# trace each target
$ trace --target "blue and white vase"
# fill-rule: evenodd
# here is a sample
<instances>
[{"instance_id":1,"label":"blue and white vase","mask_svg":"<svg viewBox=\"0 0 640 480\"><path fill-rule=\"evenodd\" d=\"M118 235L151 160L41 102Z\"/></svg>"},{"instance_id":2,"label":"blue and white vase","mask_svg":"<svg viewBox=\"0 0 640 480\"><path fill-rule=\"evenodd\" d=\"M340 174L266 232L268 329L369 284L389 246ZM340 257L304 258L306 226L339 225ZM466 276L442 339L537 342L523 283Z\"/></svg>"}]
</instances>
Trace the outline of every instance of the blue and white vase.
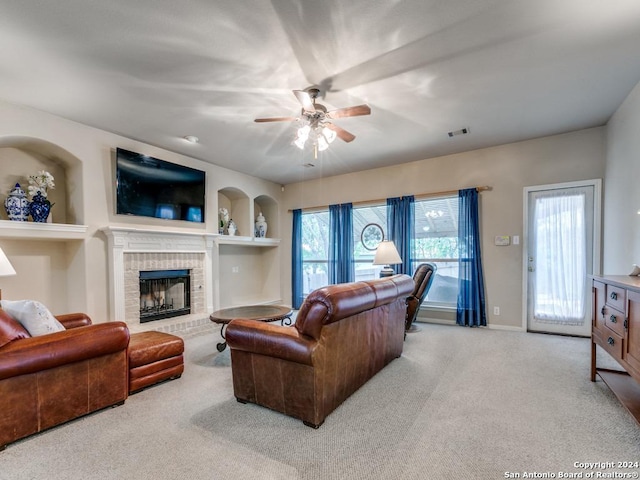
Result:
<instances>
[{"instance_id":1,"label":"blue and white vase","mask_svg":"<svg viewBox=\"0 0 640 480\"><path fill-rule=\"evenodd\" d=\"M26 194L22 188L21 188L19 183L16 183L14 188L11 190L4 203L9 220L18 221L27 221L29 213L29 202Z\"/></svg>"},{"instance_id":2,"label":"blue and white vase","mask_svg":"<svg viewBox=\"0 0 640 480\"><path fill-rule=\"evenodd\" d=\"M44 223L49 215L51 207L51 203L47 198L42 196L40 192L37 192L32 201L29 205L29 212L34 222Z\"/></svg>"},{"instance_id":3,"label":"blue and white vase","mask_svg":"<svg viewBox=\"0 0 640 480\"><path fill-rule=\"evenodd\" d=\"M259 238L263 238L266 237L267 229L268 226L265 218L262 213L261 211L257 217L256 216L255 227L255 236Z\"/></svg>"}]
</instances>

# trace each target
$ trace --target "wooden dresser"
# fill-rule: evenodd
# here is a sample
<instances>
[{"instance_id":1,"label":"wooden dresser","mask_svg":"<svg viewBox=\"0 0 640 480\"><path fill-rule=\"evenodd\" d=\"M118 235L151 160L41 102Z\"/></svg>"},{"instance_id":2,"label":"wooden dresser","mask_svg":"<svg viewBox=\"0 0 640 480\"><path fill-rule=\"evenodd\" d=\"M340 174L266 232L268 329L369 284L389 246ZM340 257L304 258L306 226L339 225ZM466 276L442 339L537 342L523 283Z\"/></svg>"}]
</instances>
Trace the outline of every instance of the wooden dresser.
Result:
<instances>
[{"instance_id":1,"label":"wooden dresser","mask_svg":"<svg viewBox=\"0 0 640 480\"><path fill-rule=\"evenodd\" d=\"M593 299L591 361L591 380L596 382L596 375L600 376L640 425L640 277L621 276L593 276ZM624 370L615 370L598 368L596 360L596 345L600 346L614 358Z\"/></svg>"}]
</instances>

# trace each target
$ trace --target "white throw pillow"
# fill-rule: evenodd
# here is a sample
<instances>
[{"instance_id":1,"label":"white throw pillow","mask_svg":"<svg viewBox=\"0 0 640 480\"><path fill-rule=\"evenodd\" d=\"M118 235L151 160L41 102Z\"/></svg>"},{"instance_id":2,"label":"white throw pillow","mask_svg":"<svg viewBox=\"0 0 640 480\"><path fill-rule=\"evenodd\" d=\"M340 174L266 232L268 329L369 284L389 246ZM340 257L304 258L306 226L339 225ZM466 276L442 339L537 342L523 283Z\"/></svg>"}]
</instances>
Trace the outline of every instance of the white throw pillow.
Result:
<instances>
[{"instance_id":1,"label":"white throw pillow","mask_svg":"<svg viewBox=\"0 0 640 480\"><path fill-rule=\"evenodd\" d=\"M29 333L33 337L65 330L64 326L54 317L44 305L39 302L31 300L20 300L16 301L0 300L0 307L21 324Z\"/></svg>"}]
</instances>

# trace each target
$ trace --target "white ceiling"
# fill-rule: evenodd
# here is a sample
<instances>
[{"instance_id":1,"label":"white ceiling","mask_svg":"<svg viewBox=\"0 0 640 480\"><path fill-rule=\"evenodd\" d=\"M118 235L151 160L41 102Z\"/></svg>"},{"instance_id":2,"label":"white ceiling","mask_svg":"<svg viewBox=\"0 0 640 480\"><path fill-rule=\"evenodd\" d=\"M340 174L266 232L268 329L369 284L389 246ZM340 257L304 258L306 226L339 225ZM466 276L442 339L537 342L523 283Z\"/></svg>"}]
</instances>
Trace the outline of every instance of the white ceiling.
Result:
<instances>
[{"instance_id":1,"label":"white ceiling","mask_svg":"<svg viewBox=\"0 0 640 480\"><path fill-rule=\"evenodd\" d=\"M640 0L631 0L169 0L0 0L0 97L157 146L281 184L395 164L605 124L640 78ZM292 145L295 123L253 123L254 117L297 116L301 108L291 91L318 84L326 92L321 102L329 109L368 103L373 114L334 121L357 137L351 144L337 140L314 161L312 149L302 152ZM447 132L468 126L471 134L449 138ZM197 135L200 144L188 144L182 136Z\"/></svg>"}]
</instances>

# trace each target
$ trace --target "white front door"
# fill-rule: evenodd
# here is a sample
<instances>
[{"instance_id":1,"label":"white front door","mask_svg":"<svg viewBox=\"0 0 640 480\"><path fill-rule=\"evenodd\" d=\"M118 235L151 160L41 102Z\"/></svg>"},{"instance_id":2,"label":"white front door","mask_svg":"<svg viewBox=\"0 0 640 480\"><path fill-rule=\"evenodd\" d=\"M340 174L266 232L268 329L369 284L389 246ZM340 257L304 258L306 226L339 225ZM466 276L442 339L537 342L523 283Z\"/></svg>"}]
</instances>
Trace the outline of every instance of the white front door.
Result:
<instances>
[{"instance_id":1,"label":"white front door","mask_svg":"<svg viewBox=\"0 0 640 480\"><path fill-rule=\"evenodd\" d=\"M528 331L552 333L579 336L589 336L591 331L590 292L588 277L599 265L599 246L595 234L599 232L600 204L600 180L525 188L526 237L527 241L525 255L525 288L527 292L526 321Z\"/></svg>"}]
</instances>

